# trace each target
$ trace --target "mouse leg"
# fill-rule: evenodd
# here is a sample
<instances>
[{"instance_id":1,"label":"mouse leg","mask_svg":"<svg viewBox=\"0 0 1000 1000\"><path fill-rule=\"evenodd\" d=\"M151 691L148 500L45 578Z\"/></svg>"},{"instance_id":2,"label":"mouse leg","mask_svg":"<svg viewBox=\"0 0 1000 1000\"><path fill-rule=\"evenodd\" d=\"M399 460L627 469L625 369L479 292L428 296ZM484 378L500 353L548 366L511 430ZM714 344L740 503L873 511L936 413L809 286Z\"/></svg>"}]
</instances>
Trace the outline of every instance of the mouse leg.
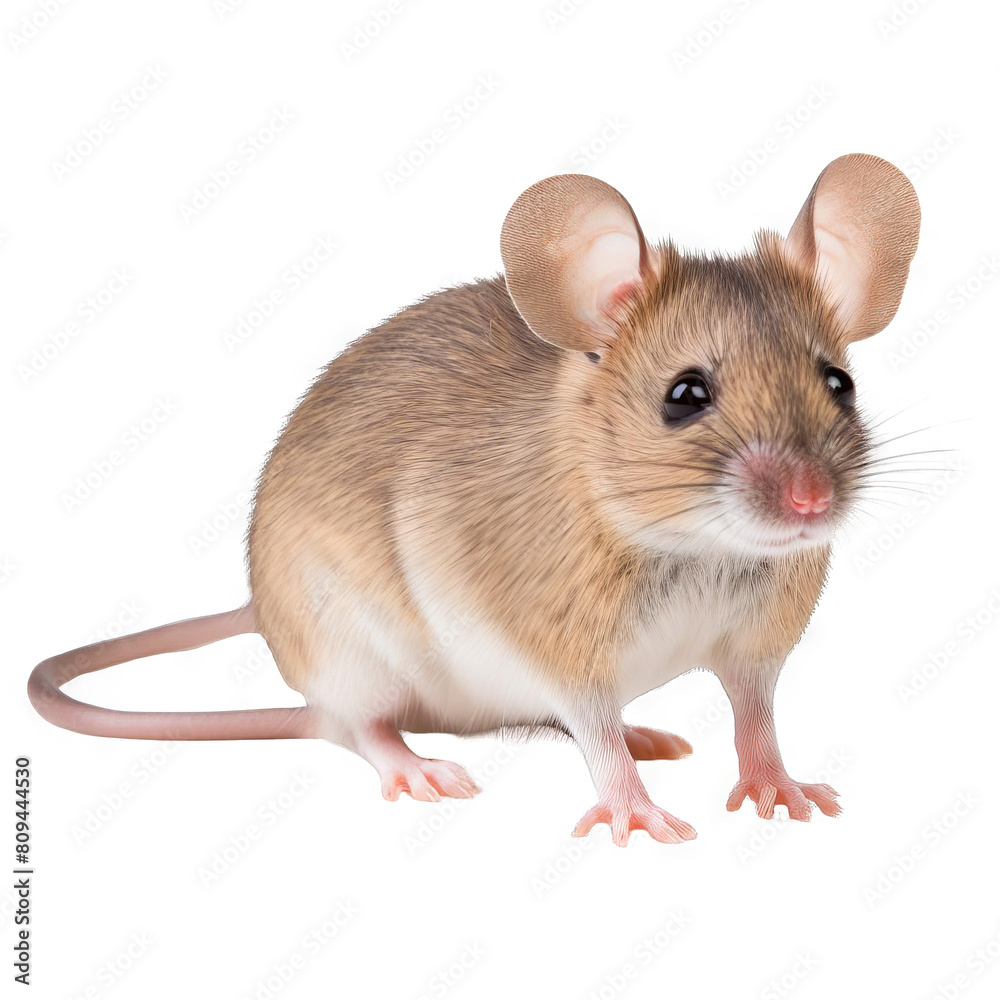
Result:
<instances>
[{"instance_id":1,"label":"mouse leg","mask_svg":"<svg viewBox=\"0 0 1000 1000\"><path fill-rule=\"evenodd\" d=\"M423 758L417 755L408 747L395 725L384 719L377 719L365 725L355 735L349 746L374 766L380 777L383 797L394 802L404 791L416 800L437 801L443 797L468 798L479 792L480 788L459 764L448 761Z\"/></svg>"},{"instance_id":2,"label":"mouse leg","mask_svg":"<svg viewBox=\"0 0 1000 1000\"><path fill-rule=\"evenodd\" d=\"M773 694L778 671L775 667L719 672L720 677L733 706L735 718L735 741L739 762L740 777L727 802L727 810L736 811L747 797L756 804L758 815L765 819L773 818L775 805L785 805L791 819L805 821L810 819L813 802L826 816L836 816L841 810L835 799L837 792L828 784L805 784L793 780L786 771L777 744L773 713Z\"/></svg>"},{"instance_id":3,"label":"mouse leg","mask_svg":"<svg viewBox=\"0 0 1000 1000\"><path fill-rule=\"evenodd\" d=\"M582 750L598 792L598 803L585 814L573 831L573 836L585 836L597 823L606 823L611 827L613 843L625 847L633 830L646 830L654 840L666 843L676 843L696 838L696 832L692 827L654 804L641 781L626 739L626 731L617 708L608 704L600 707L585 707L563 715L563 722Z\"/></svg>"},{"instance_id":4,"label":"mouse leg","mask_svg":"<svg viewBox=\"0 0 1000 1000\"><path fill-rule=\"evenodd\" d=\"M624 737L629 751L634 760L674 760L690 755L693 751L691 744L682 737L660 730L638 726L624 725Z\"/></svg>"}]
</instances>

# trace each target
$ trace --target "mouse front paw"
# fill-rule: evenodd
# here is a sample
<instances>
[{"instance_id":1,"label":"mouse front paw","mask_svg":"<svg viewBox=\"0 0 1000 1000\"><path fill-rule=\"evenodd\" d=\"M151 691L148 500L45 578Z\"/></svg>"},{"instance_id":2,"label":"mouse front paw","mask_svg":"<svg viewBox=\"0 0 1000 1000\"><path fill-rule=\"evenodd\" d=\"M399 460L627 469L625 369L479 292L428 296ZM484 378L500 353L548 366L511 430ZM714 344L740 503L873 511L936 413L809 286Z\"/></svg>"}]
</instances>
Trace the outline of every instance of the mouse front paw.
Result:
<instances>
[{"instance_id":1,"label":"mouse front paw","mask_svg":"<svg viewBox=\"0 0 1000 1000\"><path fill-rule=\"evenodd\" d=\"M836 816L842 809L835 800L838 794L829 784L807 784L794 781L784 771L778 772L768 770L742 776L730 794L725 807L730 811L738 810L746 797L755 803L758 815L765 819L773 819L775 804L787 807L790 819L801 821L810 821L813 802L827 816Z\"/></svg>"},{"instance_id":2,"label":"mouse front paw","mask_svg":"<svg viewBox=\"0 0 1000 1000\"><path fill-rule=\"evenodd\" d=\"M622 848L627 845L631 832L644 829L654 840L664 843L678 843L696 838L697 834L693 827L657 806L649 798L630 800L624 799L611 802L599 802L584 815L573 830L573 837L584 837L599 823L608 824L611 828L613 843Z\"/></svg>"}]
</instances>

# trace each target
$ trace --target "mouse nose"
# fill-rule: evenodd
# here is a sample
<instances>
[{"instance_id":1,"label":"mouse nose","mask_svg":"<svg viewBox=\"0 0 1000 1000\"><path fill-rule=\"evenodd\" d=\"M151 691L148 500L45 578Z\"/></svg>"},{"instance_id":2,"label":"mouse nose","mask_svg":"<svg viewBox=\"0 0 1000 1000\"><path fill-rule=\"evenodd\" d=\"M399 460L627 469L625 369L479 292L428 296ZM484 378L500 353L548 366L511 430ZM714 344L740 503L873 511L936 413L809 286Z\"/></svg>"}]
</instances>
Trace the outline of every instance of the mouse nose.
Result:
<instances>
[{"instance_id":1,"label":"mouse nose","mask_svg":"<svg viewBox=\"0 0 1000 1000\"><path fill-rule=\"evenodd\" d=\"M792 509L800 515L812 515L824 513L831 505L833 494L833 484L827 476L813 469L801 468L793 476L787 488L787 499Z\"/></svg>"}]
</instances>

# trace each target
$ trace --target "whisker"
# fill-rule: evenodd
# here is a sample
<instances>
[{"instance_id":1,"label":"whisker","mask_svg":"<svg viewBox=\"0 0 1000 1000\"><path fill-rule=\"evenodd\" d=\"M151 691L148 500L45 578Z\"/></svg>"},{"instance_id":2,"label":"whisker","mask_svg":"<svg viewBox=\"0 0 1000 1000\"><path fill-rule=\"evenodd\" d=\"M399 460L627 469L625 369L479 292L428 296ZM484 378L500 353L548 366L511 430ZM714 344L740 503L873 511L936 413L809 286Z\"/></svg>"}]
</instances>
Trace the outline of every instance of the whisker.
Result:
<instances>
[{"instance_id":1,"label":"whisker","mask_svg":"<svg viewBox=\"0 0 1000 1000\"><path fill-rule=\"evenodd\" d=\"M705 509L721 502L717 499L704 502L691 505L681 510L672 512L647 524L647 527L654 527L662 524L682 515ZM707 522L710 523L714 518Z\"/></svg>"},{"instance_id":2,"label":"whisker","mask_svg":"<svg viewBox=\"0 0 1000 1000\"><path fill-rule=\"evenodd\" d=\"M739 430L729 419L725 414L720 413L719 416L721 417L723 422L731 432L735 434L737 438L743 446L744 449L749 449L750 445Z\"/></svg>"},{"instance_id":3,"label":"whisker","mask_svg":"<svg viewBox=\"0 0 1000 1000\"><path fill-rule=\"evenodd\" d=\"M953 420L930 425L914 429L884 440L873 442L873 447L880 447L893 442L915 434L937 429L951 424L967 422L971 420L971 416L966 418L957 418Z\"/></svg>"},{"instance_id":4,"label":"whisker","mask_svg":"<svg viewBox=\"0 0 1000 1000\"><path fill-rule=\"evenodd\" d=\"M878 470L869 470L858 475L858 478L864 478L867 476L874 476L897 473L923 472L942 473L956 471L952 468L944 467L888 467Z\"/></svg>"},{"instance_id":5,"label":"whisker","mask_svg":"<svg viewBox=\"0 0 1000 1000\"><path fill-rule=\"evenodd\" d=\"M869 425L869 430L874 430L879 427L882 426L890 420L894 419L915 406L931 398L928 396L910 403L898 410L888 416L884 417Z\"/></svg>"},{"instance_id":6,"label":"whisker","mask_svg":"<svg viewBox=\"0 0 1000 1000\"><path fill-rule=\"evenodd\" d=\"M613 470L622 466L641 466L656 470L667 468L677 468L692 471L701 471L716 474L720 471L718 468L706 465L700 465L689 463L664 462L652 459L614 459L603 464L599 467L606 470Z\"/></svg>"},{"instance_id":7,"label":"whisker","mask_svg":"<svg viewBox=\"0 0 1000 1000\"><path fill-rule=\"evenodd\" d=\"M858 487L866 489L877 488L883 485L902 485L914 487L919 487L925 489L929 488L933 484L918 481L900 480L887 480L881 481L874 477L870 477L871 481L860 483ZM858 477L864 479L869 477Z\"/></svg>"},{"instance_id":8,"label":"whisker","mask_svg":"<svg viewBox=\"0 0 1000 1000\"><path fill-rule=\"evenodd\" d=\"M849 522L853 522L858 514L863 514L880 524L878 516L874 512L870 511L859 505L850 510L844 519Z\"/></svg>"},{"instance_id":9,"label":"whisker","mask_svg":"<svg viewBox=\"0 0 1000 1000\"><path fill-rule=\"evenodd\" d=\"M729 447L729 451L726 451L721 448L716 447L706 441L699 446L717 455L721 460L729 462L732 458L734 449L732 445L724 439L716 431L716 436L725 444Z\"/></svg>"},{"instance_id":10,"label":"whisker","mask_svg":"<svg viewBox=\"0 0 1000 1000\"><path fill-rule=\"evenodd\" d=\"M902 501L890 498L869 496L858 498L859 505L862 503L878 503L893 508L897 508L902 505Z\"/></svg>"},{"instance_id":11,"label":"whisker","mask_svg":"<svg viewBox=\"0 0 1000 1000\"><path fill-rule=\"evenodd\" d=\"M729 484L712 482L700 484L685 483L681 484L660 484L656 486L641 488L616 494L602 494L601 498L605 500L615 500L642 495L652 494L675 489L713 489L727 486Z\"/></svg>"},{"instance_id":12,"label":"whisker","mask_svg":"<svg viewBox=\"0 0 1000 1000\"><path fill-rule=\"evenodd\" d=\"M959 449L951 448L938 448L936 449L928 449L896 454L888 456L876 456L869 460L868 464L874 464L906 457L911 457L923 455L947 453L956 453Z\"/></svg>"},{"instance_id":13,"label":"whisker","mask_svg":"<svg viewBox=\"0 0 1000 1000\"><path fill-rule=\"evenodd\" d=\"M930 495L930 490L924 489L920 489L914 486L899 485L879 483L880 484L862 484L856 488L860 490L877 490L881 489L902 492L914 493L920 495Z\"/></svg>"},{"instance_id":14,"label":"whisker","mask_svg":"<svg viewBox=\"0 0 1000 1000\"><path fill-rule=\"evenodd\" d=\"M928 450L915 451L882 456L866 457L843 467L848 470L881 466L885 466L889 463L907 458L917 458L945 453L958 453L958 449L926 449Z\"/></svg>"}]
</instances>

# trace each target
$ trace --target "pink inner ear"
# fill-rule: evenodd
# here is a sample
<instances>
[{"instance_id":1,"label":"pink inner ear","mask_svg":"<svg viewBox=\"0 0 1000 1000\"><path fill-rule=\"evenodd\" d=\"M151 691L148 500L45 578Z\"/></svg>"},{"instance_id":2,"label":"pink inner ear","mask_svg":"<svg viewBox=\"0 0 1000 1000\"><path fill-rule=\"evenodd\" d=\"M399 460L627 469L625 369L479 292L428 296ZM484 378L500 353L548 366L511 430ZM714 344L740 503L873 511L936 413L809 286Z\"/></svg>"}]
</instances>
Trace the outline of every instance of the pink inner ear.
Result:
<instances>
[{"instance_id":1,"label":"pink inner ear","mask_svg":"<svg viewBox=\"0 0 1000 1000\"><path fill-rule=\"evenodd\" d=\"M601 311L606 315L612 315L618 307L622 305L640 285L638 278L633 278L618 282L605 294L600 304Z\"/></svg>"},{"instance_id":2,"label":"pink inner ear","mask_svg":"<svg viewBox=\"0 0 1000 1000\"><path fill-rule=\"evenodd\" d=\"M572 275L577 316L595 332L600 340L607 342L614 337L614 325L610 321L622 300L640 280L639 267L640 249L638 237L634 232L626 233L616 226L599 231L578 259Z\"/></svg>"},{"instance_id":3,"label":"pink inner ear","mask_svg":"<svg viewBox=\"0 0 1000 1000\"><path fill-rule=\"evenodd\" d=\"M832 230L823 228L817 225L815 229L816 271L835 304L837 313L843 323L849 328L853 327L863 306L867 288L868 273L872 265L867 261L858 259L852 251L850 242Z\"/></svg>"}]
</instances>

